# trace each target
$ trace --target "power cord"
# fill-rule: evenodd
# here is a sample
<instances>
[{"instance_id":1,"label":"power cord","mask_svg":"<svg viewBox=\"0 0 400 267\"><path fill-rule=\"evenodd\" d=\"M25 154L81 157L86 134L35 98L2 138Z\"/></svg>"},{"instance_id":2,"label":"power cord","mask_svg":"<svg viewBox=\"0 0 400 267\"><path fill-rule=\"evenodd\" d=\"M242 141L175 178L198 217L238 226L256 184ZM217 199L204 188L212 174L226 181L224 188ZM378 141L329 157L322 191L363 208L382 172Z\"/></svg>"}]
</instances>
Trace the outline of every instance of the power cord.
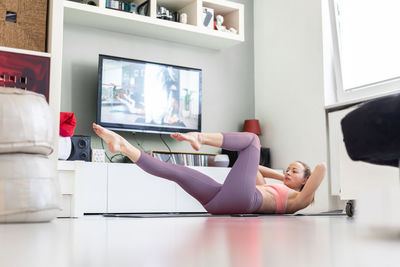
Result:
<instances>
[{"instance_id":1,"label":"power cord","mask_svg":"<svg viewBox=\"0 0 400 267\"><path fill-rule=\"evenodd\" d=\"M146 151L145 150L141 143L140 144L136 137L135 132L132 132L134 140L135 140L136 144L140 147L142 151Z\"/></svg>"},{"instance_id":2,"label":"power cord","mask_svg":"<svg viewBox=\"0 0 400 267\"><path fill-rule=\"evenodd\" d=\"M105 150L104 145L103 139L101 139L102 148L103 148L105 155L109 161L109 162L113 163L113 159L118 156L125 157L122 153L118 153L112 156L111 157L111 158L108 156Z\"/></svg>"},{"instance_id":3,"label":"power cord","mask_svg":"<svg viewBox=\"0 0 400 267\"><path fill-rule=\"evenodd\" d=\"M160 134L160 138L165 145L168 149L170 153L169 152L169 156L167 160L165 161L168 162L171 160L172 152L170 148L163 138L162 135L163 134Z\"/></svg>"},{"instance_id":4,"label":"power cord","mask_svg":"<svg viewBox=\"0 0 400 267\"><path fill-rule=\"evenodd\" d=\"M110 162L112 162L112 161L107 154L105 148L104 149L104 144L103 139L100 138L101 140L102 147L104 151L105 155Z\"/></svg>"}]
</instances>

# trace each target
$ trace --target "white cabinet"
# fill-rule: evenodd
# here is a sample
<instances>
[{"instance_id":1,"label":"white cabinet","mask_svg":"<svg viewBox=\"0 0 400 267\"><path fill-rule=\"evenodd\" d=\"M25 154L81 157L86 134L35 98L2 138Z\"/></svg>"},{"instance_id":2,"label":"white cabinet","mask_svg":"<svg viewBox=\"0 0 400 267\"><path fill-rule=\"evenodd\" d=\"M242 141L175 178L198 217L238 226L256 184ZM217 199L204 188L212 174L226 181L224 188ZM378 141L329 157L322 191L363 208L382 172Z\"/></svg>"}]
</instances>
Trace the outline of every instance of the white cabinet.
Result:
<instances>
[{"instance_id":1,"label":"white cabinet","mask_svg":"<svg viewBox=\"0 0 400 267\"><path fill-rule=\"evenodd\" d=\"M83 213L103 213L107 212L107 164L103 163L97 163L78 161L58 161L58 172L60 183L62 202L62 211L59 217L78 217L83 215Z\"/></svg>"},{"instance_id":2,"label":"white cabinet","mask_svg":"<svg viewBox=\"0 0 400 267\"><path fill-rule=\"evenodd\" d=\"M340 122L344 116L353 110L355 108L353 107L328 113L329 133L329 148L330 158L329 167L331 182L331 194L340 196L342 200L358 199L359 195L366 191L385 188L395 188L399 186L399 179L398 168L395 168L387 166L381 166L358 161L351 160L347 153L345 145L343 141L343 136Z\"/></svg>"},{"instance_id":3,"label":"white cabinet","mask_svg":"<svg viewBox=\"0 0 400 267\"><path fill-rule=\"evenodd\" d=\"M175 207L175 184L172 182L165 179L159 178L146 173L134 164L113 163L108 165L108 212L112 213L131 212L163 212L174 211Z\"/></svg>"},{"instance_id":4,"label":"white cabinet","mask_svg":"<svg viewBox=\"0 0 400 267\"><path fill-rule=\"evenodd\" d=\"M175 212L206 212L202 205L196 200L182 189L182 188L175 184L176 192L176 205ZM211 177L216 181L222 184L224 181L230 170L230 168L210 167L189 167L201 172Z\"/></svg>"},{"instance_id":5,"label":"white cabinet","mask_svg":"<svg viewBox=\"0 0 400 267\"><path fill-rule=\"evenodd\" d=\"M63 212L61 217L79 217L86 213L133 213L156 212L205 212L205 209L191 196L187 193L174 182L148 174L142 170L135 164L111 163L99 163L76 161L58 161L58 172L61 184L61 191L63 199ZM223 183L231 168L209 167L190 167L211 177L219 183Z\"/></svg>"}]
</instances>

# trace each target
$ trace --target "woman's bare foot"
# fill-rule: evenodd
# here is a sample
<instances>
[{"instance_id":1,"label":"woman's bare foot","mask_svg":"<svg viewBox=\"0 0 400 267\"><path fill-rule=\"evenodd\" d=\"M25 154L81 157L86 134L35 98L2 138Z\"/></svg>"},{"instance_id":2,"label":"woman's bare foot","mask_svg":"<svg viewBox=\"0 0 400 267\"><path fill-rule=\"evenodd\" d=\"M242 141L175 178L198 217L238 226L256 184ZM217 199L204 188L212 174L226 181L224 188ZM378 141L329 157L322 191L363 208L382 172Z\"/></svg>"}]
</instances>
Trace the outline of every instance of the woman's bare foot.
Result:
<instances>
[{"instance_id":1,"label":"woman's bare foot","mask_svg":"<svg viewBox=\"0 0 400 267\"><path fill-rule=\"evenodd\" d=\"M124 139L120 136L117 134L94 123L93 124L93 128L96 134L101 138L108 144L109 150L110 152L114 153L123 152L122 150L123 146L125 143L125 139Z\"/></svg>"},{"instance_id":2,"label":"woman's bare foot","mask_svg":"<svg viewBox=\"0 0 400 267\"><path fill-rule=\"evenodd\" d=\"M178 141L188 141L195 150L198 151L201 147L203 143L202 140L200 133L196 132L190 132L188 133L183 134L181 133L174 133L170 135L172 138Z\"/></svg>"}]
</instances>

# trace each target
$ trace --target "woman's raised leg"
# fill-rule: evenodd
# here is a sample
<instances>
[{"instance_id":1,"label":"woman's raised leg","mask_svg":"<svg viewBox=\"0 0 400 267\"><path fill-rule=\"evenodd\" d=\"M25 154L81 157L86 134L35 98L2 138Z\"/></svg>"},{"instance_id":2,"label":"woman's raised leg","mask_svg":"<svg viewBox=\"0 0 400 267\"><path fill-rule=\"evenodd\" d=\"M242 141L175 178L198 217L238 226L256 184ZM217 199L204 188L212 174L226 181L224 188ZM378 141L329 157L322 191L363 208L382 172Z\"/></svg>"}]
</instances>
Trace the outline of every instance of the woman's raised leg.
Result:
<instances>
[{"instance_id":1,"label":"woman's raised leg","mask_svg":"<svg viewBox=\"0 0 400 267\"><path fill-rule=\"evenodd\" d=\"M110 151L114 153L120 152L126 155L142 169L150 174L170 180L175 182L183 188L188 193L196 199L203 205L206 205L218 193L222 186L213 179L202 173L184 166L164 162L152 157L145 153L143 153L138 149L133 146L123 138L117 134L98 125L93 124L94 131L107 143Z\"/></svg>"},{"instance_id":2,"label":"woman's raised leg","mask_svg":"<svg viewBox=\"0 0 400 267\"><path fill-rule=\"evenodd\" d=\"M260 144L258 136L251 133L238 132L234 133L223 133L223 142L221 146L224 149L228 150L239 151L239 155L236 161L228 175L221 189L218 193L205 207L209 212L214 213L232 214L233 213L252 213L257 211L262 204L262 195L256 188L256 178L258 169L260 153Z\"/></svg>"}]
</instances>

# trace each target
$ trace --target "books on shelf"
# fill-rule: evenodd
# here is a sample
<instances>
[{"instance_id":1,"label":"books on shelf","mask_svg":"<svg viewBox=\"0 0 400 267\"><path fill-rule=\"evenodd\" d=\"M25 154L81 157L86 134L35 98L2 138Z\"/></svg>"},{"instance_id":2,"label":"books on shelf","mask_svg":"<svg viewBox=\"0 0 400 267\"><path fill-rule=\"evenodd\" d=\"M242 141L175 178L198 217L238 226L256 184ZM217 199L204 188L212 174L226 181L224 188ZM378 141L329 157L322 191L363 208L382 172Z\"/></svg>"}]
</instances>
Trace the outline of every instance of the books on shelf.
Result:
<instances>
[{"instance_id":1,"label":"books on shelf","mask_svg":"<svg viewBox=\"0 0 400 267\"><path fill-rule=\"evenodd\" d=\"M196 153L175 152L159 151L154 151L151 153L153 157L157 158L165 162L169 162L175 164L183 165L188 166L213 166L214 160L216 154Z\"/></svg>"}]
</instances>

